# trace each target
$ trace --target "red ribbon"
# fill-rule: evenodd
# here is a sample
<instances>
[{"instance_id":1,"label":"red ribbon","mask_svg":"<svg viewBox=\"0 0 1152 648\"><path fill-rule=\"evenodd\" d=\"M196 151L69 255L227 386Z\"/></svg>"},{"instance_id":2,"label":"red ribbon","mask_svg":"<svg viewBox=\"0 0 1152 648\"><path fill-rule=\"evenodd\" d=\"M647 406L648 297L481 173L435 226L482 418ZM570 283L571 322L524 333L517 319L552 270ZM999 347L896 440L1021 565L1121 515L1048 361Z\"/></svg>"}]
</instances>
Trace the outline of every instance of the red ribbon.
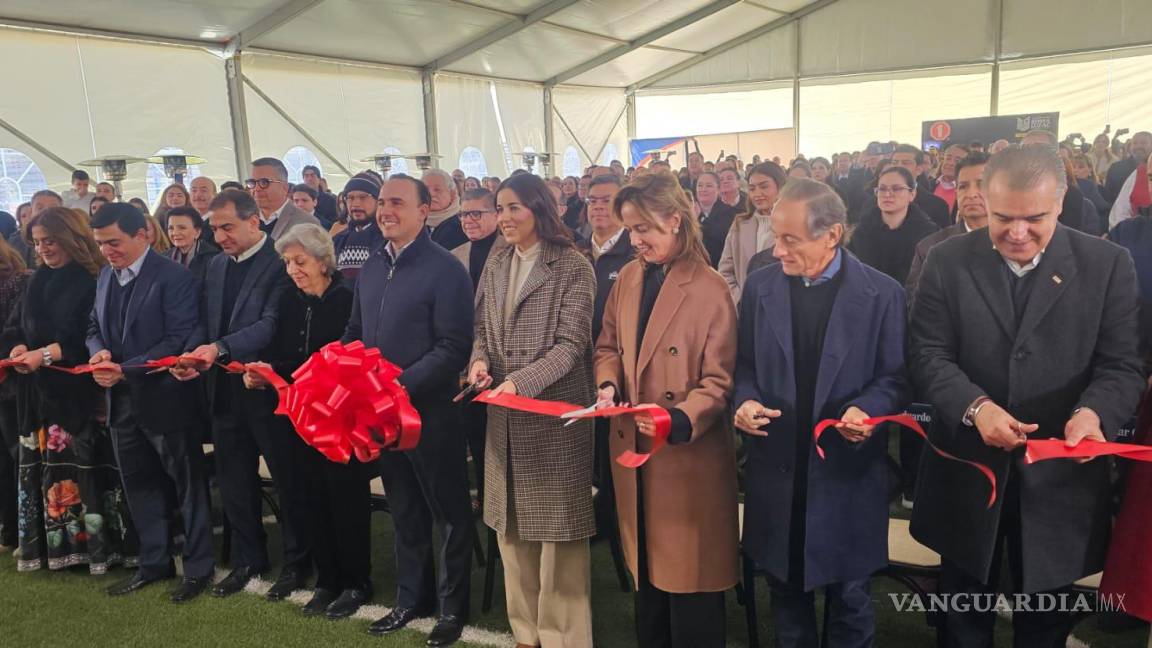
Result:
<instances>
[{"instance_id":1,"label":"red ribbon","mask_svg":"<svg viewBox=\"0 0 1152 648\"><path fill-rule=\"evenodd\" d=\"M913 431L921 437L929 447L938 455L944 458L966 464L978 470L990 484L990 495L987 507L991 508L997 499L997 482L996 477L992 470L983 464L958 457L940 449L933 444L918 422L908 414L874 417L864 420L865 425L875 425L887 422L896 423ZM836 419L827 419L820 422L814 430L814 442L818 456L824 460L825 454L823 449L819 444L819 439L825 430L842 422Z\"/></svg>"},{"instance_id":2,"label":"red ribbon","mask_svg":"<svg viewBox=\"0 0 1152 648\"><path fill-rule=\"evenodd\" d=\"M575 405L556 401L545 401L508 393L493 394L491 390L486 390L476 397L474 401L525 412L549 416L559 417L565 414L571 414L569 418L578 419L632 415L646 413L652 417L654 426L650 451L644 452L626 450L616 458L617 463L627 468L637 468L643 465L656 453L666 445L671 429L671 417L667 410L655 405L627 406L620 406L584 411L577 414L572 413L584 409Z\"/></svg>"},{"instance_id":3,"label":"red ribbon","mask_svg":"<svg viewBox=\"0 0 1152 648\"><path fill-rule=\"evenodd\" d=\"M277 391L278 403L275 413L287 416L300 436L330 460L346 464L354 454L362 463L375 460L383 449L404 451L416 447L420 439L421 421L406 392L396 381L401 372L400 368L383 359L378 349L367 349L360 341L345 345L335 341L320 349L293 373L294 383L290 384L266 364L233 362L214 364L226 373L241 374L251 371L259 375ZM140 365L126 365L121 368L161 369L185 364L205 371L210 366L201 359L187 355L163 357ZM82 365L74 368L59 368L76 374L94 371L93 367Z\"/></svg>"},{"instance_id":4,"label":"red ribbon","mask_svg":"<svg viewBox=\"0 0 1152 648\"><path fill-rule=\"evenodd\" d=\"M1110 455L1145 462L1152 462L1152 447L1127 443L1105 442L1092 439L1084 439L1078 445L1070 447L1061 439L1028 440L1025 450L1025 463L1032 463L1052 459L1064 458L1068 459L1091 458Z\"/></svg>"}]
</instances>

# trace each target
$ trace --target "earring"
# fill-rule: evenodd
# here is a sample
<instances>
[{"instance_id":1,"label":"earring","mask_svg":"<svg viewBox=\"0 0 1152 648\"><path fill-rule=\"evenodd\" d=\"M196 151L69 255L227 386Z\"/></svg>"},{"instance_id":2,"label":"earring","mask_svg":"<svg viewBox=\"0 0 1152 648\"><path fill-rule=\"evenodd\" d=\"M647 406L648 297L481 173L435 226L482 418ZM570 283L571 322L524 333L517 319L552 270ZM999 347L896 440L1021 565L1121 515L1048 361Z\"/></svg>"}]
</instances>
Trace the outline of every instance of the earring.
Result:
<instances>
[{"instance_id":1,"label":"earring","mask_svg":"<svg viewBox=\"0 0 1152 648\"><path fill-rule=\"evenodd\" d=\"M672 231L673 234L678 234L679 232L679 228L673 228Z\"/></svg>"}]
</instances>

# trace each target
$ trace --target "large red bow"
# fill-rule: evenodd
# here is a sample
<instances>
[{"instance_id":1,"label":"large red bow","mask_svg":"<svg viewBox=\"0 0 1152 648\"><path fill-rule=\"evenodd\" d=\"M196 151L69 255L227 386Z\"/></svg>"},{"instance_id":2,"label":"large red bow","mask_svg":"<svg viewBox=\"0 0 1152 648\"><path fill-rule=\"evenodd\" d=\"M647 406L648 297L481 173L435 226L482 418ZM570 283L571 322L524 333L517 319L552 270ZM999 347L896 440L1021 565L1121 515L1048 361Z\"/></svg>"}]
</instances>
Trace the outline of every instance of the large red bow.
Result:
<instances>
[{"instance_id":1,"label":"large red bow","mask_svg":"<svg viewBox=\"0 0 1152 648\"><path fill-rule=\"evenodd\" d=\"M365 347L362 342L356 341L346 345L333 341L315 353L291 375L295 381L290 386L269 367L251 366L278 390L279 402L276 413L288 416L300 436L329 459L346 464L354 454L361 463L379 458L381 449L400 451L414 449L420 440L421 421L405 389L396 380L402 369L382 358L379 349ZM236 371L239 367L228 366L225 370Z\"/></svg>"}]
</instances>

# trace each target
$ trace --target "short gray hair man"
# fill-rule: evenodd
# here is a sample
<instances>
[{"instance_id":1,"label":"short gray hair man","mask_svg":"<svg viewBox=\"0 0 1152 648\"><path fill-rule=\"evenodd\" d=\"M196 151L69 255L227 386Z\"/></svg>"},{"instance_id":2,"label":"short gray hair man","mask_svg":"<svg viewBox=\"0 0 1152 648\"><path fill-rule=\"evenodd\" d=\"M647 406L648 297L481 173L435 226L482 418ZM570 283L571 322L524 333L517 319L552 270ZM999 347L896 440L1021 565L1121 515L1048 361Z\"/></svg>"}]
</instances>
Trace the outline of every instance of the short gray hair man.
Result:
<instances>
[{"instance_id":1,"label":"short gray hair man","mask_svg":"<svg viewBox=\"0 0 1152 648\"><path fill-rule=\"evenodd\" d=\"M791 202L804 203L807 208L807 225L810 237L814 239L826 233L834 226L838 224L845 228L847 227L847 210L839 195L827 184L807 178L791 178L785 184L778 197L778 202ZM840 247L844 245L846 237L841 236L839 242Z\"/></svg>"},{"instance_id":2,"label":"short gray hair man","mask_svg":"<svg viewBox=\"0 0 1152 648\"><path fill-rule=\"evenodd\" d=\"M325 275L330 276L336 275L337 269L333 241L326 230L322 226L311 223L302 223L291 228L275 241L275 251L282 256L287 248L293 246L300 246L305 253L314 258L325 268Z\"/></svg>"},{"instance_id":3,"label":"short gray hair man","mask_svg":"<svg viewBox=\"0 0 1152 648\"><path fill-rule=\"evenodd\" d=\"M984 187L988 187L995 176L1002 175L1007 183L1007 188L1014 191L1024 191L1038 187L1047 176L1055 180L1058 193L1063 194L1068 188L1066 171L1063 161L1055 150L1046 146L1034 145L1025 145L1018 148L1008 148L992 156L984 169L982 180Z\"/></svg>"}]
</instances>

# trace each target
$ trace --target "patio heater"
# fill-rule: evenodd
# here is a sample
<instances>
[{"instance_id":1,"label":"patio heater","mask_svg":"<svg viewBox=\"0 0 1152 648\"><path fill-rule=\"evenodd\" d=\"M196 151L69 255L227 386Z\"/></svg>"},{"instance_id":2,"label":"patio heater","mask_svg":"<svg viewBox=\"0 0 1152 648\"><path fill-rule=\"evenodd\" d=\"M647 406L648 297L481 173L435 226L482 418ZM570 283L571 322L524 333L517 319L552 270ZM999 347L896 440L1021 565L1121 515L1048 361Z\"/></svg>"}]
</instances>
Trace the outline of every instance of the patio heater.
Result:
<instances>
[{"instance_id":1,"label":"patio heater","mask_svg":"<svg viewBox=\"0 0 1152 648\"><path fill-rule=\"evenodd\" d=\"M122 182L127 176L127 168L128 164L147 161L143 158L120 155L110 155L79 162L80 166L100 168L102 176L113 183L117 200L122 199Z\"/></svg>"},{"instance_id":2,"label":"patio heater","mask_svg":"<svg viewBox=\"0 0 1152 648\"><path fill-rule=\"evenodd\" d=\"M438 159L443 156L433 153L417 153L404 156L414 161L418 169L422 171L425 171L433 167L433 159Z\"/></svg>"},{"instance_id":3,"label":"patio heater","mask_svg":"<svg viewBox=\"0 0 1152 648\"><path fill-rule=\"evenodd\" d=\"M206 160L197 156L182 154L165 154L148 158L147 161L151 163L163 165L164 172L166 176L173 179L174 183L184 185L184 178L187 174L189 165L205 164Z\"/></svg>"}]
</instances>

